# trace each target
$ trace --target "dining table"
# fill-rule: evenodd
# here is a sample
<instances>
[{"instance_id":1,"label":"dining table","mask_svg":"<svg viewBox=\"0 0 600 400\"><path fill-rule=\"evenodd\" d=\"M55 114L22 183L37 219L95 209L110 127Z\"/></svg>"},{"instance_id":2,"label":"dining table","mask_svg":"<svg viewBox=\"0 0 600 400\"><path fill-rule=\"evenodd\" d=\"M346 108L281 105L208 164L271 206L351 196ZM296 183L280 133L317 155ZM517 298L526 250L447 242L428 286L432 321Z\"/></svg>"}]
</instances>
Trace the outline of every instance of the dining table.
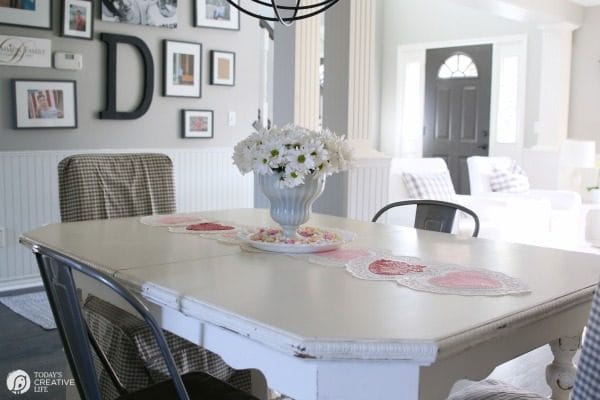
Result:
<instances>
[{"instance_id":1,"label":"dining table","mask_svg":"<svg viewBox=\"0 0 600 400\"><path fill-rule=\"evenodd\" d=\"M577 370L571 360L577 348L590 310L592 297L600 274L600 258L596 255L429 231L314 213L305 225L353 234L338 249L372 254L372 259L408 260L415 266L482 270L508 277L527 289L513 293L443 293L407 286L394 279L365 279L350 271L343 259L339 263L314 262L328 253L298 254L259 250L249 245L245 233L257 227L274 227L267 208L203 211L197 215L219 224L240 227L236 235L214 237L144 223L137 217L49 224L24 233L19 240L27 246L43 245L113 275L151 306L163 328L219 354L228 364L237 369L252 368L262 372L269 387L298 400L348 400L369 399L434 400L445 399L456 381L463 378L478 380L487 376L497 365L549 343L555 358L546 371L553 399L567 399Z\"/></svg>"}]
</instances>

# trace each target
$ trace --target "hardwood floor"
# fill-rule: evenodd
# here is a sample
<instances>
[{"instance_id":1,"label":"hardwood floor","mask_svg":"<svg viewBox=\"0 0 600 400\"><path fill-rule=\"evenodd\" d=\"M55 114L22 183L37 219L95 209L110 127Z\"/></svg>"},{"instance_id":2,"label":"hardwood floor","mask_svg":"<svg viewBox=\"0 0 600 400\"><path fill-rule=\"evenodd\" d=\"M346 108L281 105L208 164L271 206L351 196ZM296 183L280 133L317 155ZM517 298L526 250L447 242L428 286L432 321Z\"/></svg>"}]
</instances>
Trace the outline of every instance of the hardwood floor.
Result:
<instances>
[{"instance_id":1,"label":"hardwood floor","mask_svg":"<svg viewBox=\"0 0 600 400\"><path fill-rule=\"evenodd\" d=\"M63 378L70 377L58 330L46 330L15 313L0 303L0 378L0 399L13 398L39 400L65 400L65 386L47 386L48 392L44 393L34 393L34 381L29 391L23 395L15 396L7 390L5 378L9 372L19 369L26 371L30 376L32 381L35 380L35 372L47 373L60 372Z\"/></svg>"}]
</instances>

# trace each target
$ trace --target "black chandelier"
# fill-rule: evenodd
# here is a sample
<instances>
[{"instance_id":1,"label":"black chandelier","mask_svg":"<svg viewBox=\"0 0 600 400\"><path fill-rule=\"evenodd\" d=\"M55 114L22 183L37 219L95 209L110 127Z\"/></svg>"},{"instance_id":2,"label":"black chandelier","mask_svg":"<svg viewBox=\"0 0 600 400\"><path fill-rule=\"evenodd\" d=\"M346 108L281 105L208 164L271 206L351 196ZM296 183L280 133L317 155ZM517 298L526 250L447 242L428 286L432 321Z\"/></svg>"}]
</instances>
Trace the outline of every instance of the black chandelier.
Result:
<instances>
[{"instance_id":1,"label":"black chandelier","mask_svg":"<svg viewBox=\"0 0 600 400\"><path fill-rule=\"evenodd\" d=\"M258 0L249 0L254 3L260 5L256 8L263 9L266 7L273 10L274 17L251 11L241 6L242 0L226 0L233 6L245 13L256 18L269 21L278 21L286 26L290 26L294 21L311 17L325 11L340 0L323 0L313 4L301 5L301 0L296 0L296 6L277 4L277 0L264 1Z\"/></svg>"}]
</instances>

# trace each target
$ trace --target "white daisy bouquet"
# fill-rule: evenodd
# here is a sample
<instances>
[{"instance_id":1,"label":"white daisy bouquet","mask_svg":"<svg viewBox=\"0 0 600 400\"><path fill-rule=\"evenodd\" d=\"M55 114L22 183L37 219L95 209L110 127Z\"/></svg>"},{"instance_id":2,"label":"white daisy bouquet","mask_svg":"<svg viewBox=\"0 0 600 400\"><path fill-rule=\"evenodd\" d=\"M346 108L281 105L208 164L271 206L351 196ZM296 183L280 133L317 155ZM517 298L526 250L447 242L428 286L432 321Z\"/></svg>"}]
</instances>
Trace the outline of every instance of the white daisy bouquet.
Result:
<instances>
[{"instance_id":1,"label":"white daisy bouquet","mask_svg":"<svg viewBox=\"0 0 600 400\"><path fill-rule=\"evenodd\" d=\"M280 186L290 188L303 184L307 176L323 177L349 169L354 159L353 150L346 138L335 134L327 129L319 132L289 124L281 128L262 129L252 134L237 144L234 149L233 159L235 164L243 174L253 171L262 175L281 174Z\"/></svg>"}]
</instances>

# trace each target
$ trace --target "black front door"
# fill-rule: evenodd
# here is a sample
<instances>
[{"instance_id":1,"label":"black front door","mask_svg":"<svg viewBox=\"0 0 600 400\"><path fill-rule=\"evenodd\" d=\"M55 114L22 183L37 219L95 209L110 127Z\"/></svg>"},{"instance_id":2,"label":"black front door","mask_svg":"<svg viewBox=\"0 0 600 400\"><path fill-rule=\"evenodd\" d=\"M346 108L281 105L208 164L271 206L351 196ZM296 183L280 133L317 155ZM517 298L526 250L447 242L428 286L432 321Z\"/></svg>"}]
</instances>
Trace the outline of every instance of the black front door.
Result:
<instances>
[{"instance_id":1,"label":"black front door","mask_svg":"<svg viewBox=\"0 0 600 400\"><path fill-rule=\"evenodd\" d=\"M466 161L467 157L475 155L488 156L489 139L492 45L483 45L433 49L427 50L426 59L425 120L423 147L423 157L440 157L446 160L457 193L469 194L468 171Z\"/></svg>"}]
</instances>

